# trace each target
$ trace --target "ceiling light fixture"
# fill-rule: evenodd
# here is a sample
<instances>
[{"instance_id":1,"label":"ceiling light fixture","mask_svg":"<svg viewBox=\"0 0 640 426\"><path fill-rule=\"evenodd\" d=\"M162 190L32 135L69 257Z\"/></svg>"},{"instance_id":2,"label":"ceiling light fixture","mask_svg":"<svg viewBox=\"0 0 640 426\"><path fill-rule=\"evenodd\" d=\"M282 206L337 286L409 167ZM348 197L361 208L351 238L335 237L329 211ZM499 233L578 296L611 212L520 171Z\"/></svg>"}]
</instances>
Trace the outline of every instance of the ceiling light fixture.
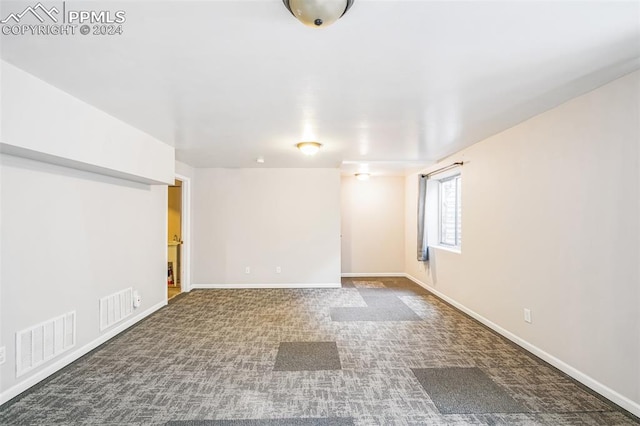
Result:
<instances>
[{"instance_id":1,"label":"ceiling light fixture","mask_svg":"<svg viewBox=\"0 0 640 426\"><path fill-rule=\"evenodd\" d=\"M320 143L316 142L301 142L296 145L297 147L303 154L308 155L314 155L318 152L322 145Z\"/></svg>"},{"instance_id":2,"label":"ceiling light fixture","mask_svg":"<svg viewBox=\"0 0 640 426\"><path fill-rule=\"evenodd\" d=\"M263 157L258 157L256 160L257 163L263 164L265 161Z\"/></svg>"},{"instance_id":3,"label":"ceiling light fixture","mask_svg":"<svg viewBox=\"0 0 640 426\"><path fill-rule=\"evenodd\" d=\"M368 173L356 173L355 176L358 180L364 181L369 180L370 176L370 174Z\"/></svg>"},{"instance_id":4,"label":"ceiling light fixture","mask_svg":"<svg viewBox=\"0 0 640 426\"><path fill-rule=\"evenodd\" d=\"M283 0L285 7L300 21L304 24L311 27L320 28L328 26L343 16L353 4L355 0Z\"/></svg>"}]
</instances>

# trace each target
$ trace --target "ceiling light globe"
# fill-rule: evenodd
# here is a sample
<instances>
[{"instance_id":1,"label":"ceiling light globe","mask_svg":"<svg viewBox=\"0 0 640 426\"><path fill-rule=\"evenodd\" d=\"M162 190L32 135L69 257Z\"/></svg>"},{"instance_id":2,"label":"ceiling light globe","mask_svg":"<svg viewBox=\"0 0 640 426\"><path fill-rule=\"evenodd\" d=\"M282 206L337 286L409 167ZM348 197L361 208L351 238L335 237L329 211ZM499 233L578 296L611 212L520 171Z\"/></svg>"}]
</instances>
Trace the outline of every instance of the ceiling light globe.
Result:
<instances>
[{"instance_id":1,"label":"ceiling light globe","mask_svg":"<svg viewBox=\"0 0 640 426\"><path fill-rule=\"evenodd\" d=\"M322 28L330 25L340 18L351 6L354 0L283 0L285 5L295 17L305 25L316 28Z\"/></svg>"},{"instance_id":2,"label":"ceiling light globe","mask_svg":"<svg viewBox=\"0 0 640 426\"><path fill-rule=\"evenodd\" d=\"M315 155L319 150L321 146L321 144L317 142L301 142L297 144L297 147L303 154L308 155Z\"/></svg>"}]
</instances>

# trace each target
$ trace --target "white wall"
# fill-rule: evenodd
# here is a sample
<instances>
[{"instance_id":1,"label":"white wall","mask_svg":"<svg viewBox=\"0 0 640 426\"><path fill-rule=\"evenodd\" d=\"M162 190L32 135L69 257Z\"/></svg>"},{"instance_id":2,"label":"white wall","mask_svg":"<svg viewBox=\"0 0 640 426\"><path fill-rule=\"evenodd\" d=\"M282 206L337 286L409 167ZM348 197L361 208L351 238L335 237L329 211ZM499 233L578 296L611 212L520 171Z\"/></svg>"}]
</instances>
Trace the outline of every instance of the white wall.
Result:
<instances>
[{"instance_id":1,"label":"white wall","mask_svg":"<svg viewBox=\"0 0 640 426\"><path fill-rule=\"evenodd\" d=\"M5 402L129 326L166 304L166 236L167 196L166 186L153 186L111 176L128 176L137 181L161 181L173 176L173 149L102 112L7 64L2 62L2 149L27 155L31 159L2 154L0 158L0 213L2 231L0 242L0 346L6 346L7 362L0 367L0 404ZM76 311L77 332L75 348L20 377L16 377L16 332L71 311ZM99 326L99 299L129 287L139 290L143 304L126 320L101 332ZM55 164L32 160L40 157ZM96 170L104 175L85 171ZM68 163L72 168L59 166Z\"/></svg>"},{"instance_id":2,"label":"white wall","mask_svg":"<svg viewBox=\"0 0 640 426\"><path fill-rule=\"evenodd\" d=\"M375 176L367 181L360 181L353 176L341 176L341 225L342 232L341 247L342 273L346 275L374 275L378 273L402 274L404 270L404 243L405 209L404 202L405 198L404 177L390 176Z\"/></svg>"},{"instance_id":3,"label":"white wall","mask_svg":"<svg viewBox=\"0 0 640 426\"><path fill-rule=\"evenodd\" d=\"M15 332L70 311L76 311L77 331L77 350L101 337L99 326L99 299L128 287L139 290L143 298L142 305L134 313L139 317L150 309L166 304L166 187L145 185L14 157L2 155L1 161L3 233L0 240L2 253L1 288L3 297L1 307L3 345L7 348L7 361L2 367L2 393L23 382L60 359L56 359L31 373L16 379Z\"/></svg>"},{"instance_id":4,"label":"white wall","mask_svg":"<svg viewBox=\"0 0 640 426\"><path fill-rule=\"evenodd\" d=\"M638 264L640 246L640 160L640 72L635 72L466 149L433 168L461 160L467 162L462 169L462 254L431 248L430 270L415 260L417 175L408 177L406 184L406 272L453 302L484 319L574 376L636 414L640 414L640 275ZM523 308L531 308L533 321L530 325L523 321Z\"/></svg>"},{"instance_id":5,"label":"white wall","mask_svg":"<svg viewBox=\"0 0 640 426\"><path fill-rule=\"evenodd\" d=\"M2 152L22 156L113 176L122 177L147 183L173 183L174 149L139 130L70 95L2 60L0 65L2 70L1 92L2 112L2 122L0 140Z\"/></svg>"},{"instance_id":6,"label":"white wall","mask_svg":"<svg viewBox=\"0 0 640 426\"><path fill-rule=\"evenodd\" d=\"M192 167L184 163L177 161L175 161L175 173L191 179L195 176L195 169Z\"/></svg>"},{"instance_id":7,"label":"white wall","mask_svg":"<svg viewBox=\"0 0 640 426\"><path fill-rule=\"evenodd\" d=\"M2 264L2 250L1 237L3 234L3 222L2 213L3 199L2 201L3 183L2 174L0 168L0 308L1 310L4 299L2 293L2 275L3 271ZM3 111L2 92L3 68L1 63L0 65L0 141L1 143L2 127L2 119L1 119ZM2 311L0 311L0 346L3 346L7 338L4 334L3 329L4 328L3 323L4 321ZM3 391L4 373L2 368L0 368L0 403L1 405L4 401L1 396ZM0 49L2 44L0 39Z\"/></svg>"},{"instance_id":8,"label":"white wall","mask_svg":"<svg viewBox=\"0 0 640 426\"><path fill-rule=\"evenodd\" d=\"M338 169L196 169L193 188L193 248L192 273L194 288L215 285L275 285L280 284L303 285L340 285L340 178ZM251 274L244 273L247 266L251 268ZM281 267L281 273L276 273L277 266Z\"/></svg>"}]
</instances>

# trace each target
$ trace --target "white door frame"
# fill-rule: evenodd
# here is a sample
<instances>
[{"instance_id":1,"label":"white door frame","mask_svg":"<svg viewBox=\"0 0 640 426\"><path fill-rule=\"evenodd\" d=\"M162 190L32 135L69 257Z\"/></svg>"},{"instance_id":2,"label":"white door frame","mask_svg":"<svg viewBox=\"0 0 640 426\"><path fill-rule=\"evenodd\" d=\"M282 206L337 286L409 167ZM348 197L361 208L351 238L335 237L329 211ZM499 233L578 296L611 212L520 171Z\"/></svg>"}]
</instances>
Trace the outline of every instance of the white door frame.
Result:
<instances>
[{"instance_id":1,"label":"white door frame","mask_svg":"<svg viewBox=\"0 0 640 426\"><path fill-rule=\"evenodd\" d=\"M191 232L191 178L176 173L174 178L182 182L181 199L181 232L182 240L187 242L182 244L181 249L181 275L180 279L181 287L181 292L189 292L191 289L191 249L192 245Z\"/></svg>"}]
</instances>

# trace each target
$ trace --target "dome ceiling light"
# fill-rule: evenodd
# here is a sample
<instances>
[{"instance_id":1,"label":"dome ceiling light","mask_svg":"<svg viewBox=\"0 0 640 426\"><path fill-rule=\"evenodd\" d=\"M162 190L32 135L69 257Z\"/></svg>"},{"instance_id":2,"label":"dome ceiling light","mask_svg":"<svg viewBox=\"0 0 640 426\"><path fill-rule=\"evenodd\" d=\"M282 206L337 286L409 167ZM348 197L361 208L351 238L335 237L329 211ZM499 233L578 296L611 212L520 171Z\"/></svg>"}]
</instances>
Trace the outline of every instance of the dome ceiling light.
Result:
<instances>
[{"instance_id":1,"label":"dome ceiling light","mask_svg":"<svg viewBox=\"0 0 640 426\"><path fill-rule=\"evenodd\" d=\"M285 6L299 21L308 26L318 28L322 28L330 25L344 15L354 3L354 0L282 0Z\"/></svg>"},{"instance_id":2,"label":"dome ceiling light","mask_svg":"<svg viewBox=\"0 0 640 426\"><path fill-rule=\"evenodd\" d=\"M322 145L320 143L316 142L301 142L296 145L297 147L303 154L308 155L314 155L318 152Z\"/></svg>"}]
</instances>

